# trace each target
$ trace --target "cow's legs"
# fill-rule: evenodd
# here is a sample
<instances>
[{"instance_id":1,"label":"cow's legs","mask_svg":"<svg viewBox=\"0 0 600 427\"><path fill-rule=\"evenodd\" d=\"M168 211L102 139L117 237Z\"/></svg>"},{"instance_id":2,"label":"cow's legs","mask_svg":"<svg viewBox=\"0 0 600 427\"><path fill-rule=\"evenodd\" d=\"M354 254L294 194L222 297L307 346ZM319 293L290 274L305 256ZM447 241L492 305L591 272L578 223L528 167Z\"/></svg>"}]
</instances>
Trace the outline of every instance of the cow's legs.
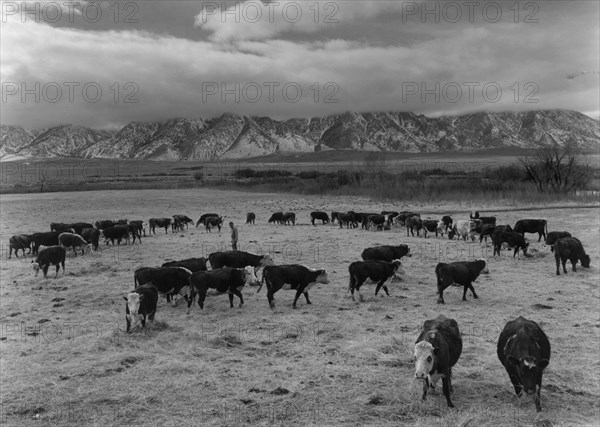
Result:
<instances>
[{"instance_id":1,"label":"cow's legs","mask_svg":"<svg viewBox=\"0 0 600 427\"><path fill-rule=\"evenodd\" d=\"M575 272L576 272L576 268L577 258L572 258L570 259L572 266L572 271Z\"/></svg>"},{"instance_id":2,"label":"cow's legs","mask_svg":"<svg viewBox=\"0 0 600 427\"><path fill-rule=\"evenodd\" d=\"M228 295L230 302L230 308L233 308L233 300L234 294L231 292L230 291Z\"/></svg>"},{"instance_id":3,"label":"cow's legs","mask_svg":"<svg viewBox=\"0 0 600 427\"><path fill-rule=\"evenodd\" d=\"M427 392L429 387L429 382L427 378L425 378L423 382L423 389L422 400L425 401L427 396Z\"/></svg>"},{"instance_id":4,"label":"cow's legs","mask_svg":"<svg viewBox=\"0 0 600 427\"><path fill-rule=\"evenodd\" d=\"M385 280L381 280L377 285L375 291L375 292L376 297L383 284Z\"/></svg>"},{"instance_id":5,"label":"cow's legs","mask_svg":"<svg viewBox=\"0 0 600 427\"><path fill-rule=\"evenodd\" d=\"M310 303L308 292L304 292L304 294L306 301L307 304L311 304L311 301Z\"/></svg>"},{"instance_id":6,"label":"cow's legs","mask_svg":"<svg viewBox=\"0 0 600 427\"><path fill-rule=\"evenodd\" d=\"M541 412L541 401L540 403L541 397L541 383L542 381L541 374L537 383L537 391L535 397L534 395L534 399L537 413L538 412Z\"/></svg>"},{"instance_id":7,"label":"cow's legs","mask_svg":"<svg viewBox=\"0 0 600 427\"><path fill-rule=\"evenodd\" d=\"M271 309L275 308L274 297L274 293L268 292L267 297L268 297L268 301Z\"/></svg>"},{"instance_id":8,"label":"cow's legs","mask_svg":"<svg viewBox=\"0 0 600 427\"><path fill-rule=\"evenodd\" d=\"M471 284L470 282L469 287L472 293L474 298L476 299L478 298L477 293L476 295L472 282Z\"/></svg>"},{"instance_id":9,"label":"cow's legs","mask_svg":"<svg viewBox=\"0 0 600 427\"><path fill-rule=\"evenodd\" d=\"M438 287L438 291L439 295L437 302L439 304L445 304L443 296L443 291L445 288Z\"/></svg>"},{"instance_id":10,"label":"cow's legs","mask_svg":"<svg viewBox=\"0 0 600 427\"><path fill-rule=\"evenodd\" d=\"M293 303L293 307L295 310L296 306L297 301L302 293L300 290L297 290Z\"/></svg>"},{"instance_id":11,"label":"cow's legs","mask_svg":"<svg viewBox=\"0 0 600 427\"><path fill-rule=\"evenodd\" d=\"M243 297L242 293L237 289L232 290L233 294L237 296L240 300L239 308L240 306L240 309L243 305L244 304ZM230 296L232 296L231 293Z\"/></svg>"},{"instance_id":12,"label":"cow's legs","mask_svg":"<svg viewBox=\"0 0 600 427\"><path fill-rule=\"evenodd\" d=\"M566 257L565 259L561 259L563 269L563 273L566 274L567 274L566 263Z\"/></svg>"},{"instance_id":13,"label":"cow's legs","mask_svg":"<svg viewBox=\"0 0 600 427\"><path fill-rule=\"evenodd\" d=\"M201 290L198 294L198 305L199 305L201 309L203 309L204 303L206 296L206 290L202 291Z\"/></svg>"},{"instance_id":14,"label":"cow's legs","mask_svg":"<svg viewBox=\"0 0 600 427\"><path fill-rule=\"evenodd\" d=\"M390 295L388 289L386 285L385 284L383 285L382 286L388 297Z\"/></svg>"},{"instance_id":15,"label":"cow's legs","mask_svg":"<svg viewBox=\"0 0 600 427\"><path fill-rule=\"evenodd\" d=\"M451 400L450 395L450 383L451 381L448 374L446 377L442 378L442 380L443 392L445 396L447 401L448 407L453 408L454 406Z\"/></svg>"},{"instance_id":16,"label":"cow's legs","mask_svg":"<svg viewBox=\"0 0 600 427\"><path fill-rule=\"evenodd\" d=\"M468 285L464 285L464 290L462 299L463 301L467 301L466 296L468 288L469 290L469 285L467 284Z\"/></svg>"}]
</instances>

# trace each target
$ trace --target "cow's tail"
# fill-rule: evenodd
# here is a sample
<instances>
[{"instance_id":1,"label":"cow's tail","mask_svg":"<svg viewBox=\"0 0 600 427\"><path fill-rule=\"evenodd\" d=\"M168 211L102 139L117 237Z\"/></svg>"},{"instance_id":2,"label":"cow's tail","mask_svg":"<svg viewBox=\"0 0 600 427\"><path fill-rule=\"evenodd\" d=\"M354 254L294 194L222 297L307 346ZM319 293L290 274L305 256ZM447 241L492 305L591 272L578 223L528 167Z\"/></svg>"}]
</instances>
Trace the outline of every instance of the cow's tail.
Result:
<instances>
[{"instance_id":1,"label":"cow's tail","mask_svg":"<svg viewBox=\"0 0 600 427\"><path fill-rule=\"evenodd\" d=\"M351 290L355 287L356 283L356 279L354 275L350 271L350 277L349 284L348 288L347 293L351 292Z\"/></svg>"},{"instance_id":2,"label":"cow's tail","mask_svg":"<svg viewBox=\"0 0 600 427\"><path fill-rule=\"evenodd\" d=\"M548 233L547 224L547 220L544 220L545 230L546 239L547 239Z\"/></svg>"}]
</instances>

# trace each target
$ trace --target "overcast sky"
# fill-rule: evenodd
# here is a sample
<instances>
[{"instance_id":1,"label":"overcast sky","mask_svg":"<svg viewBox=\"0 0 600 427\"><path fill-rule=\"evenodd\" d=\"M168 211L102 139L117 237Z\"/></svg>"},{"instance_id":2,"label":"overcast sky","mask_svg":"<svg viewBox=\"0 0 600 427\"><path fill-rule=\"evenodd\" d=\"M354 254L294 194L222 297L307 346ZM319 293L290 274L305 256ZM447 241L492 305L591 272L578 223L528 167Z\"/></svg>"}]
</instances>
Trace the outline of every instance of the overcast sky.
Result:
<instances>
[{"instance_id":1,"label":"overcast sky","mask_svg":"<svg viewBox=\"0 0 600 427\"><path fill-rule=\"evenodd\" d=\"M276 118L311 117L350 111L409 111L430 116L454 115L475 111L516 111L559 108L577 110L597 118L599 114L600 3L596 1L450 2L356 1L201 2L187 1L103 2L92 4L63 1L27 2L27 12L21 9L22 2L2 1L1 52L0 78L2 83L1 124L36 129L68 123L96 128L117 128L131 121L155 121L177 117L210 118L227 112Z\"/></svg>"}]
</instances>

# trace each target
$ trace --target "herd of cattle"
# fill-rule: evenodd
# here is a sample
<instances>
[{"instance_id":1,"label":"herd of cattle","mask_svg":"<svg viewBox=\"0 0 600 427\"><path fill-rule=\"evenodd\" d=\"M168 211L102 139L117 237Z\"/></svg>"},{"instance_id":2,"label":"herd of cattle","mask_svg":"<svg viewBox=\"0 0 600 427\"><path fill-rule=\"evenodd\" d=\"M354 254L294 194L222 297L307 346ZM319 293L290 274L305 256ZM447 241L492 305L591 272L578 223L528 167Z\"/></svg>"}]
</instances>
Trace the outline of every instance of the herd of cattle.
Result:
<instances>
[{"instance_id":1,"label":"herd of cattle","mask_svg":"<svg viewBox=\"0 0 600 427\"><path fill-rule=\"evenodd\" d=\"M163 263L160 267L142 267L134 270L134 289L125 296L127 332L133 323L145 326L146 319L154 321L159 295L164 295L175 306L180 295L186 300L188 313L196 298L201 310L208 294L228 294L231 308L236 295L240 299L239 307L245 303L241 291L245 286L258 286L258 292L266 284L269 306L274 308L274 294L281 289L296 291L293 308L303 294L307 304L311 304L308 292L317 283L330 283L325 269L312 269L298 264L276 265L270 255L259 255L234 250L211 253L207 258L191 258ZM449 216L443 216L440 220L422 219L419 213L385 211L380 213L332 212L331 216L321 211L310 214L312 224L335 224L336 220L340 227L389 230L394 224L406 228L407 236L434 233L452 239L456 236L473 240L479 234L479 242L490 237L494 247L494 256L499 255L503 244L515 249L513 257L521 250L527 255L528 242L524 238L525 233L538 234L555 253L556 275L560 275L560 262L566 274L566 261L570 260L574 272L578 261L584 267L589 267L590 259L579 240L566 231L548 233L546 219L525 219L517 221L515 225L496 225L496 217L483 217L477 212L469 218L455 221ZM107 244L136 242L147 235L143 220L104 220L93 223L50 223L51 232L13 235L10 239L10 256L26 249L36 256L33 267L36 277L41 269L45 277L50 266L56 266L56 277L64 266L67 249L71 248L75 254L98 249L100 235ZM541 411L539 398L543 369L549 364L550 344L545 334L535 322L520 317L507 323L499 338L497 352L518 396L524 392L534 395L536 410ZM450 398L451 384L451 368L459 358L463 347L457 321L440 316L436 319L426 321L414 349L416 368L415 378L424 380L422 400L441 377L448 406L454 407ZM353 300L355 290L363 300L360 289L363 284L375 284L375 296L381 288L389 295L388 285L395 276L403 273L401 258L411 255L408 244L368 247L361 252L361 260L349 264L349 290ZM462 286L464 301L468 290L478 299L472 283L489 268L484 258L472 261L437 263L436 269L438 304L444 304L443 291L451 285ZM152 218L148 221L149 233L156 234L156 228L179 232L195 221L184 215L175 215L171 218ZM195 226L203 225L209 233L213 228L222 229L223 217L213 213L201 215ZM267 222L296 225L296 215L292 212L275 212ZM251 212L247 214L247 224L255 224L256 215ZM257 273L262 268L262 280L258 280Z\"/></svg>"}]
</instances>

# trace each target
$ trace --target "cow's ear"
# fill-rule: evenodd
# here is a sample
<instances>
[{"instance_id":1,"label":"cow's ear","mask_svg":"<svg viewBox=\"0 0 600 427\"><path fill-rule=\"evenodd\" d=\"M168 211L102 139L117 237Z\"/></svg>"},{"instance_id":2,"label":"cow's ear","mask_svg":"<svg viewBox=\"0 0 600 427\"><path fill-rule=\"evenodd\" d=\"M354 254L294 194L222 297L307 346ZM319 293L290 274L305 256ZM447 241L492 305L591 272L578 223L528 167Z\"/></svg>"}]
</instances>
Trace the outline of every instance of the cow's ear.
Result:
<instances>
[{"instance_id":1,"label":"cow's ear","mask_svg":"<svg viewBox=\"0 0 600 427\"><path fill-rule=\"evenodd\" d=\"M435 355L438 355L440 351L440 348L439 347L435 347L433 351L434 356Z\"/></svg>"},{"instance_id":2,"label":"cow's ear","mask_svg":"<svg viewBox=\"0 0 600 427\"><path fill-rule=\"evenodd\" d=\"M508 363L512 364L513 365L518 365L520 364L520 360L517 358L513 356L509 355L507 358Z\"/></svg>"},{"instance_id":3,"label":"cow's ear","mask_svg":"<svg viewBox=\"0 0 600 427\"><path fill-rule=\"evenodd\" d=\"M128 298L124 296L123 299L126 301L128 301Z\"/></svg>"},{"instance_id":4,"label":"cow's ear","mask_svg":"<svg viewBox=\"0 0 600 427\"><path fill-rule=\"evenodd\" d=\"M543 369L547 367L549 363L549 360L547 359L542 359L537 361L536 362L536 366L541 369Z\"/></svg>"}]
</instances>

